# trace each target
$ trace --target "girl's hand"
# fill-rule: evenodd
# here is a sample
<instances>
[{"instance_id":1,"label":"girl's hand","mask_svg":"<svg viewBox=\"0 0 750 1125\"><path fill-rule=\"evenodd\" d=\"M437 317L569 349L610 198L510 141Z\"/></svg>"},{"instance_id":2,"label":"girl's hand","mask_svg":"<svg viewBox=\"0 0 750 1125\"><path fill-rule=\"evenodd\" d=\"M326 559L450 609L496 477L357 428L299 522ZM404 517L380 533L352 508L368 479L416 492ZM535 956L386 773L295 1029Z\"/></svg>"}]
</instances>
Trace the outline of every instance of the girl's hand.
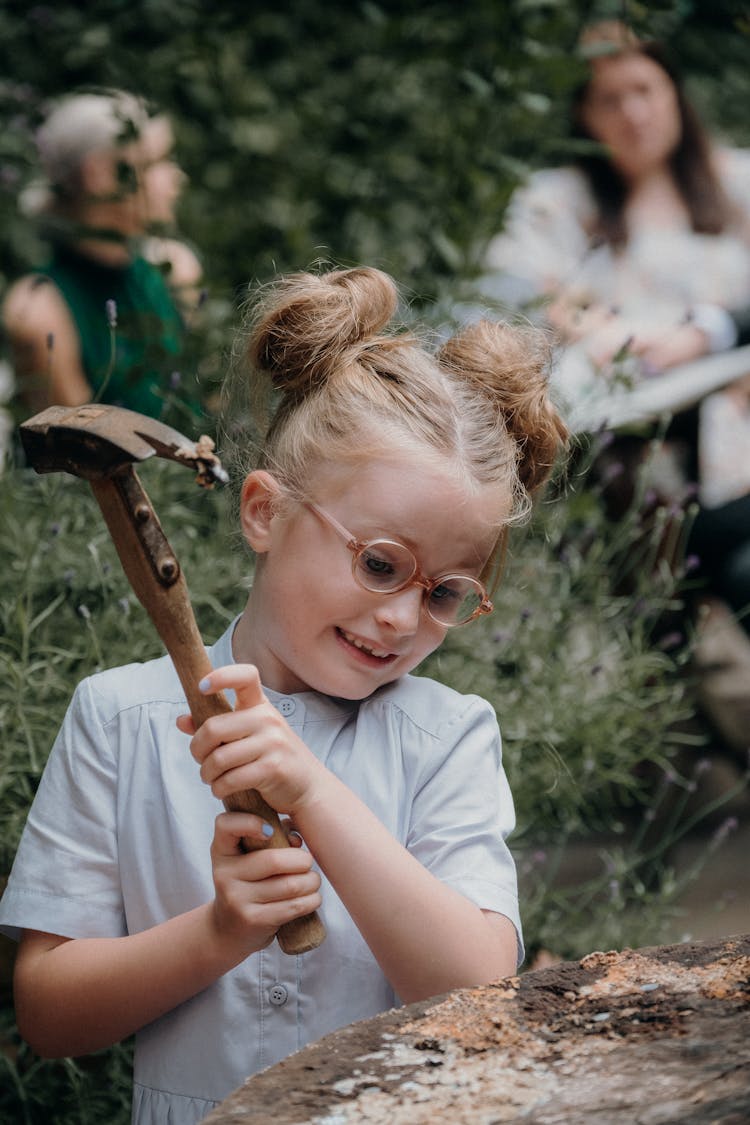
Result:
<instances>
[{"instance_id":1,"label":"girl's hand","mask_svg":"<svg viewBox=\"0 0 750 1125\"><path fill-rule=\"evenodd\" d=\"M235 711L211 717L196 732L190 716L181 716L176 723L184 733L193 734L190 750L201 768L201 776L218 799L223 800L232 793L250 789L258 790L274 810L293 816L300 809L313 802L325 786L328 773L263 694L255 666L239 664L213 670L201 684L201 690L211 693L232 688L236 693Z\"/></svg>"},{"instance_id":2,"label":"girl's hand","mask_svg":"<svg viewBox=\"0 0 750 1125\"><path fill-rule=\"evenodd\" d=\"M266 842L262 820L253 814L226 812L217 817L211 852L214 885L216 894L213 906L213 920L219 941L241 948L246 956L269 945L282 924L318 909L321 905L320 876L312 867L312 856L299 846L299 838L290 833L291 848L264 848L244 854L239 841L244 838Z\"/></svg>"}]
</instances>

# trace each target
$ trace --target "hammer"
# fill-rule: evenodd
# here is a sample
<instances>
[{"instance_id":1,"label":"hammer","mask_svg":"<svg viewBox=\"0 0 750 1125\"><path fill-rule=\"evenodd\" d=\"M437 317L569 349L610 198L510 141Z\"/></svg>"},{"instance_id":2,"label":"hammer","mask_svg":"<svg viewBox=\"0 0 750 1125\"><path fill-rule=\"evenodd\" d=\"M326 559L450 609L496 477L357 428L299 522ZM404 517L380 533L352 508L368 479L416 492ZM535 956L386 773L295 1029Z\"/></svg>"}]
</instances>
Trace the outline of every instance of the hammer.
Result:
<instances>
[{"instance_id":1,"label":"hammer","mask_svg":"<svg viewBox=\"0 0 750 1125\"><path fill-rule=\"evenodd\" d=\"M210 716L232 710L225 694L202 695L197 685L212 669L195 619L184 576L133 465L156 455L196 469L198 483L206 488L228 480L209 437L202 436L196 444L160 421L117 406L89 404L73 408L52 406L20 425L21 439L28 463L39 473L65 471L88 480L101 509L127 578L158 632L174 664L197 727ZM223 803L228 810L252 812L272 825L274 833L266 845L242 840L243 849L290 846L276 813L256 790L232 793ZM276 934L281 948L287 954L305 953L321 944L326 931L316 912L284 924Z\"/></svg>"}]
</instances>

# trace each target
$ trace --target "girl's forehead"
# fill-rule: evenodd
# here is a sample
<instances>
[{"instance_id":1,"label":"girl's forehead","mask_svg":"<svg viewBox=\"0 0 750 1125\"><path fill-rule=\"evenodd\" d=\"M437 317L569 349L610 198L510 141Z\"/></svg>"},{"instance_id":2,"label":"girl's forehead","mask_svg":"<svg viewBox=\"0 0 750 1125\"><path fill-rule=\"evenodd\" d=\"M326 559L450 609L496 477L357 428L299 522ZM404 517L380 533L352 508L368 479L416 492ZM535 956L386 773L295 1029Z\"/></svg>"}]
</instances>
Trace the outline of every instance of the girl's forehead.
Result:
<instances>
[{"instance_id":1,"label":"girl's forehead","mask_svg":"<svg viewBox=\"0 0 750 1125\"><path fill-rule=\"evenodd\" d=\"M508 521L511 505L510 484L503 482L480 484L467 478L451 461L433 456L421 458L403 452L393 451L358 465L321 464L309 478L310 496L322 505L337 504L346 512L359 515L365 520L386 529L400 524L417 527L451 512L457 521L496 528Z\"/></svg>"}]
</instances>

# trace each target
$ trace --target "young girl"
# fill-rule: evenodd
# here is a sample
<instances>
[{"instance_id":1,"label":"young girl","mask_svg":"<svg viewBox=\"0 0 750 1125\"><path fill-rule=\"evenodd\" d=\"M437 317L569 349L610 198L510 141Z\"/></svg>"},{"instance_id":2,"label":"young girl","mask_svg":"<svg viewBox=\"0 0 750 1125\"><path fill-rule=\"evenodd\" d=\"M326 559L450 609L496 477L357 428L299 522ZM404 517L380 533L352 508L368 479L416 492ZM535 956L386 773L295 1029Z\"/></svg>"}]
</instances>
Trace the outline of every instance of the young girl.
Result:
<instances>
[{"instance_id":1,"label":"young girl","mask_svg":"<svg viewBox=\"0 0 750 1125\"><path fill-rule=\"evenodd\" d=\"M257 313L247 349L256 377L267 376L277 397L269 431L241 486L240 519L244 537L257 556L254 584L243 612L209 652L214 670L200 686L207 693L228 690L236 709L194 728L169 658L94 675L78 687L35 800L0 912L5 927L22 931L14 985L20 1031L43 1056L81 1055L137 1032L134 1121L196 1123L248 1075L346 1023L459 986L477 985L513 973L522 954L514 865L503 839L515 823L494 712L486 702L410 674L453 627L492 610L488 592L510 524L528 509L530 496L544 482L564 440L564 428L546 396L545 351L534 335L483 321L446 343L434 357L413 337L385 331L397 307L392 279L372 268L291 277L280 283ZM263 844L269 827L253 814L221 812L223 797L248 787L258 789L307 846L242 852L243 836ZM328 932L321 947L294 959L272 940L282 923L320 908Z\"/></svg>"}]
</instances>

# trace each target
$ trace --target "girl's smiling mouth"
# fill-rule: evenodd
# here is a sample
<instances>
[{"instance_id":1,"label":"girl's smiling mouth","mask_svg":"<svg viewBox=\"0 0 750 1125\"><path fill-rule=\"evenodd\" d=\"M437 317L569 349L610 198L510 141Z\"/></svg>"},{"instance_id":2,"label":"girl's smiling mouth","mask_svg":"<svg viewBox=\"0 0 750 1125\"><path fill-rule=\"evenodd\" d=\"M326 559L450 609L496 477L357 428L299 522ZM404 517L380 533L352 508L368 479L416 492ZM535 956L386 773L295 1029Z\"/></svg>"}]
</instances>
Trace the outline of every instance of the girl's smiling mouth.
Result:
<instances>
[{"instance_id":1,"label":"girl's smiling mouth","mask_svg":"<svg viewBox=\"0 0 750 1125\"><path fill-rule=\"evenodd\" d=\"M397 658L397 655L387 650L381 649L377 646L367 644L363 641L352 634L336 626L336 633L347 645L355 649L360 654L365 657L376 661L381 664L391 662Z\"/></svg>"}]
</instances>

